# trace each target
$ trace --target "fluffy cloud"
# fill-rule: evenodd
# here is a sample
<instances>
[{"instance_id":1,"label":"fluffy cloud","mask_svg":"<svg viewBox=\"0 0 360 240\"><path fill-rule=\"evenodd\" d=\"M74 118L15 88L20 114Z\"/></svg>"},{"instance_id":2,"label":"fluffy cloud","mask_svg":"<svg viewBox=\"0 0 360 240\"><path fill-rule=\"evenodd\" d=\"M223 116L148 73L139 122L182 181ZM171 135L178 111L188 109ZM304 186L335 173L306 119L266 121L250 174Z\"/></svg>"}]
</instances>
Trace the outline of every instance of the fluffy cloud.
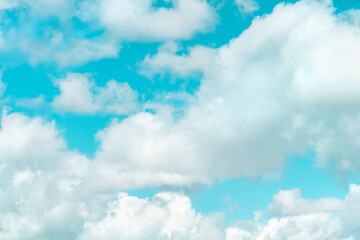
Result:
<instances>
[{"instance_id":1,"label":"fluffy cloud","mask_svg":"<svg viewBox=\"0 0 360 240\"><path fill-rule=\"evenodd\" d=\"M16 114L16 113L8 115L5 110L1 119L0 138L0 162L11 162L13 163L18 162L19 164L25 161L30 162L50 161L54 156L55 153L66 147L65 143L63 139L58 137L58 132L55 128L53 123L46 123L40 118L31 119L21 114ZM43 146L47 146L45 150Z\"/></svg>"},{"instance_id":2,"label":"fluffy cloud","mask_svg":"<svg viewBox=\"0 0 360 240\"><path fill-rule=\"evenodd\" d=\"M82 114L92 114L101 112L121 115L124 114L128 114L137 109L138 105L137 100L138 96L136 91L132 90L127 83L120 83L113 80L108 81L104 87L97 87L94 82L89 80L86 75L70 73L65 77L67 78L57 80L55 83L60 89L60 95L54 97L54 99L52 103L53 107L60 111L77 113Z\"/></svg>"},{"instance_id":3,"label":"fluffy cloud","mask_svg":"<svg viewBox=\"0 0 360 240\"><path fill-rule=\"evenodd\" d=\"M128 0L107 0L101 1L86 2L83 6L82 11L82 18L86 21L100 21L101 25L118 38L126 40L147 41L155 40L156 41L161 41L169 39L187 39L197 32L206 32L215 22L215 12L206 1L200 0L176 0L164 1L171 5L171 8L153 6L154 2L150 0L138 0L134 1Z\"/></svg>"},{"instance_id":4,"label":"fluffy cloud","mask_svg":"<svg viewBox=\"0 0 360 240\"><path fill-rule=\"evenodd\" d=\"M24 115L17 113L8 114L4 112L1 120L0 139L0 226L0 239L48 239L50 235L56 233L56 239L69 239L76 231L70 227L78 221L81 214L80 208L71 192L76 185L83 171L82 166L85 157L66 151L66 143L52 123L47 122L40 118L30 118Z\"/></svg>"},{"instance_id":5,"label":"fluffy cloud","mask_svg":"<svg viewBox=\"0 0 360 240\"><path fill-rule=\"evenodd\" d=\"M177 76L185 77L195 71L203 72L200 88L180 117L174 118L172 107L154 103L147 103L148 111L138 113L121 120L114 120L97 134L99 147L93 160L67 149L65 141L53 123L37 117L31 118L19 113L4 113L1 120L0 141L0 239L76 239L81 236L85 239L111 238L146 239L153 233L153 238L184 239L222 238L219 216L204 216L195 212L186 196L173 193L161 193L150 199L141 199L121 193L115 198L114 193L131 188L154 186L171 186L184 187L210 183L216 178L242 177L257 178L279 169L286 157L304 153L310 148L314 148L318 165L325 168L332 166L339 175L359 168L359 114L358 110L359 90L359 70L354 63L359 62L359 27L348 14L335 15L331 6L313 1L304 1L297 3L277 6L272 14L254 20L250 28L221 48L192 47L187 55L178 55L175 47L167 45L156 55L145 58L143 74L149 76L169 70ZM267 211L271 219L260 218L251 223L247 222L226 229L227 239L359 239L360 186L350 184L350 190L344 200L334 198L310 199L301 198L300 190L284 190L275 195ZM52 103L58 110L90 114L99 112L125 114L135 110L132 104L137 95L125 84L110 81L103 87L98 86L84 75L72 74L57 81L60 93ZM176 35L169 36L164 34L160 37L171 38ZM124 231L133 228L143 231ZM122 221L126 215L131 221Z\"/></svg>"},{"instance_id":6,"label":"fluffy cloud","mask_svg":"<svg viewBox=\"0 0 360 240\"><path fill-rule=\"evenodd\" d=\"M281 4L275 7L273 13L254 20L249 28L228 44L216 49L199 46L190 48L188 54L177 54L177 48L165 46L155 55L146 57L143 63L143 74L147 76L169 72L175 76L185 77L197 71L203 72L200 88L196 95L197 102L186 110L183 118L176 122L175 126L169 125L173 130L181 128L181 133L187 132L188 143L192 145L195 153L190 156L199 156L197 163L203 162L205 167L214 166L218 175L233 176L257 176L279 167L286 157L302 154L311 149L315 150L318 167L330 168L341 177L352 171L360 171L358 146L359 132L358 101L360 89L359 84L360 72L355 63L359 62L360 51L359 46L360 38L359 27L352 14L348 12L336 14L328 1L301 1L294 4ZM162 118L161 114L157 114L156 118ZM221 158L220 168L218 162Z\"/></svg>"},{"instance_id":7,"label":"fluffy cloud","mask_svg":"<svg viewBox=\"0 0 360 240\"><path fill-rule=\"evenodd\" d=\"M351 184L349 192L344 200L333 198L326 198L314 200L300 198L300 189L290 190L284 190L273 196L273 203L269 204L269 213L280 215L279 217L269 219L266 223L262 223L261 219L256 219L252 226L252 230L244 230L242 221L238 225L226 229L227 240L237 239L242 240L285 239L295 240L296 239L307 239L312 240L331 239L335 240L356 239L360 237L359 224L354 220L354 216L359 214L360 209L358 205L353 203L359 198L360 189L359 185Z\"/></svg>"},{"instance_id":8,"label":"fluffy cloud","mask_svg":"<svg viewBox=\"0 0 360 240\"><path fill-rule=\"evenodd\" d=\"M50 123L40 118L31 118L19 113L4 113L1 120L0 139L0 238L9 240L14 239L79 239L111 239L115 238L130 239L143 239L151 236L155 239L221 239L223 234L222 229L223 214L213 214L206 216L195 212L188 197L178 193L159 193L151 199L141 199L129 196L125 193L119 193L117 199L114 195L122 186L104 185L99 189L95 183L100 182L107 184L102 179L105 175L101 176L92 174L101 167L106 170L112 168L97 164L96 160L91 161L82 155L68 150L65 141L55 127L54 123Z\"/></svg>"},{"instance_id":9,"label":"fluffy cloud","mask_svg":"<svg viewBox=\"0 0 360 240\"><path fill-rule=\"evenodd\" d=\"M188 197L180 194L163 192L156 194L152 199L141 199L129 196L124 193L119 194L117 200L110 204L105 217L99 221L93 222L85 222L84 231L81 235L82 239L90 240L95 239L149 239L147 238L156 239L222 239L222 215L204 216L195 212Z\"/></svg>"},{"instance_id":10,"label":"fluffy cloud","mask_svg":"<svg viewBox=\"0 0 360 240\"><path fill-rule=\"evenodd\" d=\"M296 189L292 190L288 190L282 191L273 196L273 203L269 205L269 210L274 214L278 214L283 216L292 215L311 213L322 212L333 212L341 210L343 206L343 202L341 200L334 198L327 198L315 200L308 200L300 198L301 197L301 193L300 189Z\"/></svg>"},{"instance_id":11,"label":"fluffy cloud","mask_svg":"<svg viewBox=\"0 0 360 240\"><path fill-rule=\"evenodd\" d=\"M223 215L219 213L205 215L196 212L187 196L173 192L160 192L153 197L144 199L130 196L124 193L113 194L119 191L121 185L113 185L103 180L104 176L113 177L113 172L107 171L113 169L111 163L98 164L99 159L90 160L80 154L67 150L64 140L53 124L39 118L30 118L22 114L5 112L2 116L0 134L0 207L0 239L8 239L82 239L86 240L97 239L146 239L150 237L154 239L224 239ZM312 240L323 239L356 239L360 237L358 217L360 213L360 185L351 184L350 189L344 200L335 198L307 199L301 198L301 193L299 189L279 191L273 198L273 202L269 204L267 214L256 214L255 222L241 221L225 229L226 240L243 239L251 240L272 239L308 239ZM94 174L101 166L106 174L101 176ZM123 176L142 180L131 174ZM39 145L48 147L39 151ZM99 190L96 181L103 184ZM276 215L268 219L268 215ZM111 179L116 182L116 178Z\"/></svg>"}]
</instances>

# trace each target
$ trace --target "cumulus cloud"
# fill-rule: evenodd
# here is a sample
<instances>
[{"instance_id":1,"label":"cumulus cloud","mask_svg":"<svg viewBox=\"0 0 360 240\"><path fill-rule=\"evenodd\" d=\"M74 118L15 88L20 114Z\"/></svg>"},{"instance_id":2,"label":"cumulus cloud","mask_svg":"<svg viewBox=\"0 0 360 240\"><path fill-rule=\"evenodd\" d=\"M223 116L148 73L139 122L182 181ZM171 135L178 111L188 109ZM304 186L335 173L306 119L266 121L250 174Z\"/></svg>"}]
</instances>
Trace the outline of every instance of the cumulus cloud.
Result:
<instances>
[{"instance_id":1,"label":"cumulus cloud","mask_svg":"<svg viewBox=\"0 0 360 240\"><path fill-rule=\"evenodd\" d=\"M19 113L9 113L5 111L1 119L0 142L0 238L9 240L14 239L80 239L111 239L115 238L130 239L144 239L150 236L156 239L221 239L223 215L215 213L207 216L195 212L188 197L179 193L160 193L149 199L141 199L129 196L125 193L114 194L122 187L109 184L98 189L95 182L104 182L101 176L92 174L100 167L106 168L78 153L67 149L65 141L53 123L37 117L31 118Z\"/></svg>"},{"instance_id":2,"label":"cumulus cloud","mask_svg":"<svg viewBox=\"0 0 360 240\"><path fill-rule=\"evenodd\" d=\"M252 230L246 230L241 226L234 226L226 229L226 239L230 240L234 239L245 240L280 239L307 239L312 240L331 239L336 240L355 239L359 238L360 234L357 221L353 221L355 215L358 215L360 209L358 204L354 204L354 200L359 198L359 185L351 184L349 193L346 195L345 200L334 198L325 198L313 200L300 198L300 189L288 190L283 190L273 196L273 203L269 204L269 212L273 214L279 214L279 217L269 219L263 223L263 219L257 219L253 222L253 226ZM238 225L243 225L240 221Z\"/></svg>"},{"instance_id":3,"label":"cumulus cloud","mask_svg":"<svg viewBox=\"0 0 360 240\"><path fill-rule=\"evenodd\" d=\"M4 112L1 119L0 138L0 231L0 239L48 239L51 234L55 234L54 239L69 239L73 234L71 227L81 214L76 210L80 207L72 199L71 192L83 170L76 166L81 166L82 158L79 154L67 152L66 144L53 122L49 122L37 117L31 118L19 113L10 113Z\"/></svg>"},{"instance_id":4,"label":"cumulus cloud","mask_svg":"<svg viewBox=\"0 0 360 240\"><path fill-rule=\"evenodd\" d=\"M85 75L81 74L70 73L63 79L59 79L55 81L55 85L59 87L60 91L60 95L55 96L52 105L55 109L64 112L71 112L81 114L92 114L101 112L115 114L119 115L128 114L134 111L138 108L138 104L137 100L138 96L137 92L131 89L128 83L120 83L113 80L108 81L104 87L99 87Z\"/></svg>"},{"instance_id":5,"label":"cumulus cloud","mask_svg":"<svg viewBox=\"0 0 360 240\"><path fill-rule=\"evenodd\" d=\"M51 164L50 160L55 156L53 154L66 147L64 140L62 138L58 138L58 132L55 128L53 123L46 123L40 118L31 119L21 114L16 113L8 115L5 110L1 119L0 138L0 162L16 162L20 163L25 161L27 162L36 161L36 162L49 160L48 164ZM45 150L43 146L47 146Z\"/></svg>"},{"instance_id":6,"label":"cumulus cloud","mask_svg":"<svg viewBox=\"0 0 360 240\"><path fill-rule=\"evenodd\" d=\"M114 120L96 135L100 145L93 160L66 148L66 142L54 124L38 117L31 118L19 113L4 113L1 120L0 141L0 239L96 239L100 238L145 239L153 233L153 238L184 239L222 239L221 216L205 216L195 212L186 196L175 193L160 193L152 198L143 199L116 192L132 188L164 186L191 187L197 184L207 184L218 178L242 177L257 178L280 169L286 157L304 153L310 148L314 149L318 165L325 168L332 167L338 175L359 169L359 114L358 110L359 90L359 71L355 63L359 62L359 29L352 19L334 14L332 7L326 4L310 1L302 1L295 4L282 4L277 6L272 14L256 19L249 28L228 44L216 49L197 46L189 50L189 55L179 55L175 46L168 45L153 56L148 56L143 63L143 74L148 76L168 71L177 76L185 77L197 70L203 73L200 87L181 117L174 118L174 106L152 103L146 105L148 111L139 112L121 120ZM350 190L344 200L335 198L303 199L299 190L283 190L275 195L266 212L270 215L270 220L258 217L252 222L240 223L225 230L227 239L359 239L360 189L359 185L350 185ZM84 74L70 74L64 78L56 81L61 93L53 99L52 105L60 111L88 114L99 113L126 114L136 109L137 94L127 85L111 80L104 86L98 86ZM162 34L163 39L179 36ZM129 229L139 229L143 231L124 231ZM122 221L126 215L131 221ZM155 39L160 36L146 36Z\"/></svg>"},{"instance_id":7,"label":"cumulus cloud","mask_svg":"<svg viewBox=\"0 0 360 240\"><path fill-rule=\"evenodd\" d=\"M343 206L343 201L335 198L327 198L315 200L308 200L300 198L301 197L301 193L300 189L296 189L292 190L279 191L273 198L273 203L269 205L269 210L274 214L278 214L283 216L292 215L311 213L322 212L332 212L341 210Z\"/></svg>"},{"instance_id":8,"label":"cumulus cloud","mask_svg":"<svg viewBox=\"0 0 360 240\"><path fill-rule=\"evenodd\" d=\"M146 57L142 64L144 75L151 76L168 72L179 77L186 77L197 71L202 73L200 89L196 94L197 102L187 109L182 119L173 126L169 125L172 129L181 129L182 134L188 131L188 141L193 147L199 162L203 162L208 167L213 165L218 175L233 176L258 176L273 169L278 168L286 157L303 154L310 149L315 150L317 166L331 169L341 177L352 171L359 171L358 133L359 113L357 109L359 95L359 69L355 64L360 61L360 53L359 44L360 40L359 27L352 17L346 17L348 13L335 14L331 5L326 1L301 1L294 4L280 4L274 8L273 13L254 19L250 27L228 44L216 49L196 46L189 49L189 54L177 54L177 48L162 47L157 54ZM217 159L221 159L221 166L218 167ZM157 114L156 118L162 118L161 114ZM205 157L206 152L211 154Z\"/></svg>"},{"instance_id":9,"label":"cumulus cloud","mask_svg":"<svg viewBox=\"0 0 360 240\"><path fill-rule=\"evenodd\" d=\"M84 227L84 231L80 237L87 240L96 239L143 239L147 238L156 239L222 239L222 214L216 214L208 216L204 216L193 209L189 198L181 194L166 192L156 194L153 198L142 199L130 196L125 193L119 194L117 200L110 204L105 217L95 222L85 222Z\"/></svg>"},{"instance_id":10,"label":"cumulus cloud","mask_svg":"<svg viewBox=\"0 0 360 240\"><path fill-rule=\"evenodd\" d=\"M102 176L92 174L101 167L106 171L113 168L109 162L98 165L98 159L89 160L86 156L67 150L65 141L53 123L37 117L31 118L19 113L9 113L5 112L1 118L0 139L0 238L5 239L82 239L86 240L97 239L146 239L150 237L154 239L224 239L224 231L227 240L240 239L256 240L263 239L337 239L356 239L360 237L358 217L360 213L360 185L351 184L349 192L343 200L331 197L318 199L302 199L300 189L278 191L273 198L273 202L269 204L267 214L256 214L255 221L241 221L224 229L223 225L224 215L220 213L202 214L195 211L189 198L183 194L174 192L161 192L150 198L138 198L119 191L121 185L113 185L109 182L103 181L104 176L113 176L111 171ZM100 189L95 185L96 181L104 184ZM48 147L39 151L39 145ZM135 177L130 174L125 177Z\"/></svg>"},{"instance_id":11,"label":"cumulus cloud","mask_svg":"<svg viewBox=\"0 0 360 240\"><path fill-rule=\"evenodd\" d=\"M215 11L206 1L200 0L175 0L165 1L172 5L170 8L153 6L153 1L149 0L138 0L134 1L128 0L106 0L104 1L91 1L85 2L82 8L83 13L81 17L86 21L100 21L101 25L107 29L113 35L120 39L140 41L162 41L170 39L187 39L197 32L207 32L211 26L215 24Z\"/></svg>"}]
</instances>

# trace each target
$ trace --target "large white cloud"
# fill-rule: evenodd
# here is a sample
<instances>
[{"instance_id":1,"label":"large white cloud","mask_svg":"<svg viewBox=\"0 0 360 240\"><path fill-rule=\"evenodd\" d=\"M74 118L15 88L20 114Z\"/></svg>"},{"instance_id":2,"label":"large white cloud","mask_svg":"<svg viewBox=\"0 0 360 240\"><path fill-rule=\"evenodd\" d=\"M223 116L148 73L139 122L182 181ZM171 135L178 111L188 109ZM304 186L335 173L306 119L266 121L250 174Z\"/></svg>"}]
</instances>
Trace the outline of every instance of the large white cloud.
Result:
<instances>
[{"instance_id":1,"label":"large white cloud","mask_svg":"<svg viewBox=\"0 0 360 240\"><path fill-rule=\"evenodd\" d=\"M113 80L108 81L104 87L97 86L93 81L89 80L88 76L82 74L68 73L66 77L63 79L56 80L55 85L59 87L60 91L60 95L55 96L52 104L55 109L64 112L71 112L81 114L109 113L121 115L128 114L138 109L138 95L136 91L132 89L127 83L120 83Z\"/></svg>"},{"instance_id":2,"label":"large white cloud","mask_svg":"<svg viewBox=\"0 0 360 240\"><path fill-rule=\"evenodd\" d=\"M3 113L0 134L0 239L75 239L80 236L90 239L115 236L146 239L149 234L160 234L171 239L186 239L212 230L211 236L221 239L218 218L200 215L192 209L188 198L180 194L162 193L151 199L141 199L122 194L115 199L114 194L120 190L150 186L191 186L209 183L215 178L244 177L255 178L281 168L285 157L303 153L313 146L319 166L327 167L330 162L338 174L359 169L359 153L358 82L359 70L353 62L359 62L358 46L359 28L344 12L339 18L328 5L310 1L303 1L293 5L278 5L272 14L255 20L250 28L228 44L218 49L194 47L188 55L175 55L171 47L163 48L158 55L146 57L144 74L149 75L169 70L181 77L196 71L204 72L200 88L181 117L174 118L172 107L151 103L147 104L149 111L138 113L121 120L114 120L96 135L101 144L92 161L78 153L69 151L55 124L39 118L31 118L19 113ZM345 200L326 198L313 200L301 198L299 190L286 190L276 194L267 211L274 216L266 223L255 221L248 230L241 223L226 230L227 239L359 239L359 186L352 184ZM60 94L52 103L74 112L113 112L118 106L105 110L118 100L118 83L111 81L104 87L95 86L85 75L70 75L70 79L59 80ZM143 229L146 237L123 231L131 227ZM131 222L119 221L125 216L131 216ZM152 210L160 216L155 222Z\"/></svg>"},{"instance_id":3,"label":"large white cloud","mask_svg":"<svg viewBox=\"0 0 360 240\"><path fill-rule=\"evenodd\" d=\"M220 213L202 214L194 211L189 198L181 193L169 192L158 193L153 197L144 199L130 196L125 193L118 193L121 183L113 185L103 180L104 176L112 177L113 172L109 171L102 176L94 174L101 167L106 170L112 169L111 163L98 164L99 159L90 160L78 153L67 150L63 139L53 124L39 118L30 118L22 114L5 112L1 120L0 139L1 143L0 182L0 238L8 240L15 239L89 239L146 239L151 238L158 239L223 239L226 231L226 240L243 239L311 239L357 239L360 235L358 217L360 213L360 185L351 184L350 189L344 200L331 197L318 199L303 199L299 189L279 191L268 206L267 214L258 214L254 222L241 221L224 229L223 224L224 215ZM46 150L38 151L38 146L47 146ZM102 186L99 189L95 182L101 182ZM138 177L129 173L126 177ZM19 141L5 141L9 139L16 139ZM271 215L270 220L265 216ZM118 181L115 177L111 181Z\"/></svg>"},{"instance_id":4,"label":"large white cloud","mask_svg":"<svg viewBox=\"0 0 360 240\"><path fill-rule=\"evenodd\" d=\"M255 18L250 27L228 44L216 49L196 46L189 49L189 54L177 54L177 49L173 47L162 47L157 54L144 58L142 73L148 76L169 71L175 76L185 77L197 71L203 72L200 88L196 94L197 102L190 107L172 129L181 128L181 133L187 132L189 143L194 142L195 156L199 156L197 163L202 162L208 167L213 165L218 175L235 176L256 176L279 166L286 157L302 154L311 149L315 151L318 165L325 168L330 167L340 176L352 171L360 171L358 146L359 130L358 108L360 71L356 63L360 61L360 29L354 17L354 12L344 12L337 15L328 1L301 1L294 4L278 4L272 13L263 17ZM156 118L162 118L161 114L157 114Z\"/></svg>"},{"instance_id":5,"label":"large white cloud","mask_svg":"<svg viewBox=\"0 0 360 240\"><path fill-rule=\"evenodd\" d=\"M65 142L55 127L54 123L50 123L40 118L30 118L22 114L16 113L9 114L4 112L1 119L0 140L0 239L48 239L51 233L56 233L54 239L65 239L73 235L70 225L79 220L80 213L79 208L71 193L83 171L82 165L85 157L67 151Z\"/></svg>"}]
</instances>

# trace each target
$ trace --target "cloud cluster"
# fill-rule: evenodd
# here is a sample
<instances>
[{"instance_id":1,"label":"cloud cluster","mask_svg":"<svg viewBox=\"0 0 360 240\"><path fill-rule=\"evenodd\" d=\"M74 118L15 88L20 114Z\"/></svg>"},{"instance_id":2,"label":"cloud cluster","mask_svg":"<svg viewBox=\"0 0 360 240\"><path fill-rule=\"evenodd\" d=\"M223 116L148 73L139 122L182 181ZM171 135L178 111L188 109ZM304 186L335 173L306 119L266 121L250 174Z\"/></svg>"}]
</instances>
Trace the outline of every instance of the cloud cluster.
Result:
<instances>
[{"instance_id":1,"label":"cloud cluster","mask_svg":"<svg viewBox=\"0 0 360 240\"><path fill-rule=\"evenodd\" d=\"M39 118L31 118L19 113L4 113L1 120L0 137L0 239L7 239L79 239L146 239L150 236L155 239L224 239L223 215L219 213L204 215L194 210L188 197L180 193L170 192L157 193L153 198L140 199L117 191L134 186L144 180L151 181L151 175L146 179L140 177L144 174L139 171L137 176L124 169L114 169L112 164L97 158L91 160L78 153L67 150L65 141L52 123ZM360 186L351 183L349 192L343 200L332 197L312 200L301 198L300 189L279 191L273 198L273 202L268 205L268 214L256 214L255 221L241 221L225 229L226 240L241 239L337 239L357 239L360 235L358 217L360 213ZM164 175L162 181L171 181ZM149 172L155 179L159 177ZM270 213L271 219L266 218ZM125 180L131 178L130 183Z\"/></svg>"},{"instance_id":2,"label":"cloud cluster","mask_svg":"<svg viewBox=\"0 0 360 240\"><path fill-rule=\"evenodd\" d=\"M106 0L104 1L89 1L83 5L83 12L82 17L88 21L97 21L111 33L120 39L143 41L162 41L170 39L188 39L196 32L206 32L215 22L215 12L205 0L172 0L166 1L171 7L154 7L154 1L148 0L136 0L138 1L124 0L120 1L114 0Z\"/></svg>"},{"instance_id":3,"label":"cloud cluster","mask_svg":"<svg viewBox=\"0 0 360 240\"><path fill-rule=\"evenodd\" d=\"M68 149L65 140L52 122L36 117L31 118L22 114L4 112L1 119L0 138L0 239L7 239L123 239L142 239L155 238L174 239L223 239L220 214L205 216L195 212L187 196L176 193L160 193L150 199L141 199L117 192L135 188L168 186L191 187L197 184L210 184L213 180L237 177L258 178L281 169L285 158L314 150L318 166L331 169L340 176L352 171L360 171L359 156L360 122L358 106L360 89L360 71L356 64L360 61L360 30L352 11L336 15L330 5L313 1L302 1L295 4L279 4L273 13L254 20L249 28L228 44L216 49L200 46L189 49L189 54L177 54L177 49L170 44L160 49L156 55L145 57L142 73L148 76L168 71L176 76L185 77L195 72L203 73L200 87L180 117L174 117L175 107L155 102L146 104L147 109L120 120L115 119L96 135L99 145L93 160ZM226 239L359 239L360 186L350 184L350 190L345 199L327 198L312 200L301 198L300 190L284 190L275 195L268 209L271 219L264 224L261 219L236 225L226 229ZM90 12L96 7L108 15L95 15L106 29L118 39L134 39L159 40L190 37L195 31L205 31L211 11L206 2L197 0L172 1L173 8L154 8L149 1L93 1L86 6ZM111 80L104 86L98 86L85 75L71 74L55 82L61 93L53 99L52 106L60 111L88 114L101 113L128 114L137 109L137 93L126 84ZM123 5L134 11L125 12L120 19L116 13ZM47 4L64 4L68 1L41 1ZM178 28L167 32L168 24L176 24ZM54 43L61 42L61 34L53 36ZM124 22L131 22L131 29L124 29ZM2 9L14 7L4 2ZM200 14L187 17L193 10ZM150 23L154 28L146 28L145 23ZM64 54L65 63L70 55ZM159 26L167 31L156 30Z\"/></svg>"},{"instance_id":4,"label":"cloud cluster","mask_svg":"<svg viewBox=\"0 0 360 240\"><path fill-rule=\"evenodd\" d=\"M359 162L359 117L358 104L360 90L359 86L360 72L356 63L360 61L360 29L353 16L354 12L346 12L335 14L332 5L325 1L301 1L294 4L278 4L271 14L255 18L250 27L228 44L216 49L197 46L189 48L189 54L178 54L176 48L163 47L158 53L144 58L142 73L147 76L169 72L175 76L185 77L199 71L203 74L199 91L196 93L197 103L192 105L175 125L167 124L173 131L186 132L188 136L187 141L195 150L188 155L198 156L197 163L203 161L206 167L214 166L218 175L235 176L255 176L279 167L286 157L303 154L310 150L315 152L318 166L331 169L341 177L352 171L360 171ZM155 118L163 118L160 113Z\"/></svg>"},{"instance_id":5,"label":"cloud cluster","mask_svg":"<svg viewBox=\"0 0 360 240\"><path fill-rule=\"evenodd\" d=\"M188 239L192 240L199 239L204 239L215 240L222 239L223 234L222 229L222 220L223 216L220 214L215 214L208 216L204 216L193 209L189 198L181 194L166 192L162 192L157 194L152 198L141 199L136 197L132 197L125 193L119 193L118 199L110 204L105 216L101 220L85 222L84 231L81 235L81 238L89 240L96 239L142 239L146 238L157 239Z\"/></svg>"},{"instance_id":6,"label":"cloud cluster","mask_svg":"<svg viewBox=\"0 0 360 240\"><path fill-rule=\"evenodd\" d=\"M196 33L210 31L216 22L216 12L205 0L174 0L166 1L169 6L156 6L154 1L148 0L140 0L134 1L126 0L86 1L64 0L41 0L37 1L31 0L18 0L14 1L0 1L0 17L3 23L0 29L0 50L6 46L6 54L10 54L21 49L32 65L43 63L55 63L59 66L77 65L104 58L117 58L121 42L132 41L152 41L161 42L176 39L188 39ZM6 21L10 16L14 16L13 21Z\"/></svg>"},{"instance_id":7,"label":"cloud cluster","mask_svg":"<svg viewBox=\"0 0 360 240\"><path fill-rule=\"evenodd\" d=\"M59 87L60 91L59 95L55 96L52 105L56 110L64 112L69 112L81 114L87 114L104 113L120 115L126 115L138 109L138 95L136 91L131 89L127 82L121 83L114 80L108 81L104 87L99 87L85 75L81 74L69 73L65 78L56 80L55 85Z\"/></svg>"},{"instance_id":8,"label":"cloud cluster","mask_svg":"<svg viewBox=\"0 0 360 240\"><path fill-rule=\"evenodd\" d=\"M330 239L335 240L356 239L360 237L359 224L355 219L359 214L360 208L358 202L360 195L360 185L351 184L350 189L344 200L333 198L325 198L313 200L305 199L301 198L300 189L284 190L279 192L273 196L273 202L269 205L268 210L270 214L279 216L270 219L264 223L261 218L257 219L252 223L246 222L239 222L238 226L234 226L226 229L227 240L237 239L242 240L285 239L306 239L313 240ZM243 228L246 224L248 229Z\"/></svg>"}]
</instances>

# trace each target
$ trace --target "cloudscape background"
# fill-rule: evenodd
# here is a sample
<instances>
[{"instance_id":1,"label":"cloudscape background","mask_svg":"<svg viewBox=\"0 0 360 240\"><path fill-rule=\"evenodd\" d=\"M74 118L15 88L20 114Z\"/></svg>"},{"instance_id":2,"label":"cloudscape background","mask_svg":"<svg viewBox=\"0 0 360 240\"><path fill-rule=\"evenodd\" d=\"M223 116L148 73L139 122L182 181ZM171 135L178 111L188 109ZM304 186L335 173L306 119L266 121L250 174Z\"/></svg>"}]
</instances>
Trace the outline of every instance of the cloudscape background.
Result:
<instances>
[{"instance_id":1,"label":"cloudscape background","mask_svg":"<svg viewBox=\"0 0 360 240\"><path fill-rule=\"evenodd\" d=\"M205 240L304 240L360 240L360 2L356 0L303 0L297 1L255 0L0 0L0 239L57 240L140 239Z\"/></svg>"}]
</instances>

